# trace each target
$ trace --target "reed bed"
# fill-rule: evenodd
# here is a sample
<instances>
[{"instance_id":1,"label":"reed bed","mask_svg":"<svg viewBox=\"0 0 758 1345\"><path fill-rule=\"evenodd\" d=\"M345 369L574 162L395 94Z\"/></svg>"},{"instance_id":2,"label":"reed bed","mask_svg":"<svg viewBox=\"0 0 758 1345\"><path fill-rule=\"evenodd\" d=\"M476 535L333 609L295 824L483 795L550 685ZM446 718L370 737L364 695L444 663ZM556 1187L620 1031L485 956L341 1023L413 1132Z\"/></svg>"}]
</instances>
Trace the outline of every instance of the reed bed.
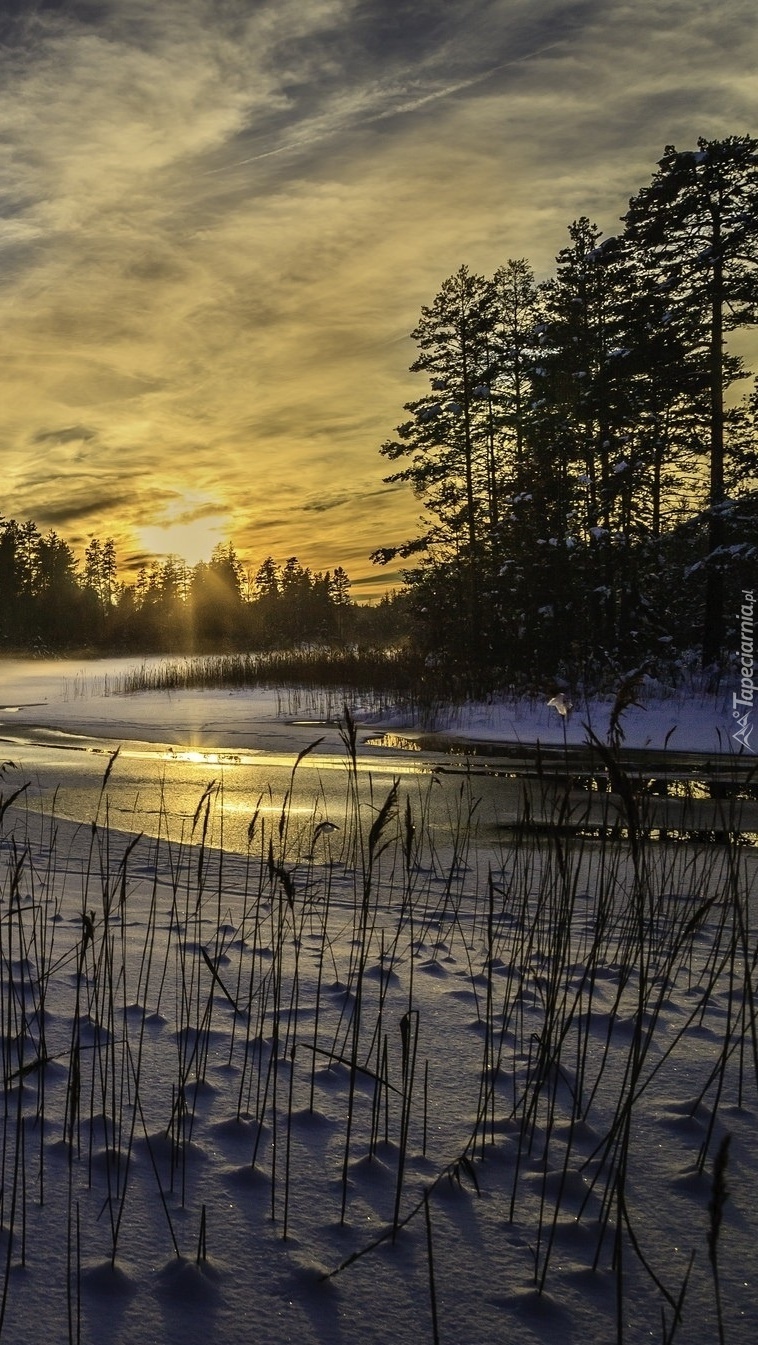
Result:
<instances>
[{"instance_id":1,"label":"reed bed","mask_svg":"<svg viewBox=\"0 0 758 1345\"><path fill-rule=\"evenodd\" d=\"M463 779L443 834L426 826L425 797L363 788L357 767L355 725L344 720L345 809L336 825L315 796L309 814L294 810L302 753L275 814L251 799L247 856L225 853L223 782L210 781L181 840L171 839L168 798L158 803L166 822L155 838L127 836L110 826L107 769L92 826L78 830L31 806L6 779L0 854L0 1067L4 1087L0 1148L0 1339L22 1340L33 1307L40 1339L101 1342L103 1301L115 1306L106 1339L131 1342L159 1323L162 1340L243 1341L255 1319L271 1344L287 1337L278 1304L291 1303L299 1339L330 1340L340 1313L355 1316L354 1340L575 1339L609 1342L753 1340L756 1306L749 1270L755 1227L755 1122L758 1076L753 854L739 846L651 845L637 800L621 797L629 839L565 837L557 802L555 835L538 839L526 828L501 845L481 842L473 781Z\"/></svg>"},{"instance_id":2,"label":"reed bed","mask_svg":"<svg viewBox=\"0 0 758 1345\"><path fill-rule=\"evenodd\" d=\"M394 696L398 694L409 696L423 681L423 669L417 657L404 650L317 648L313 649L198 655L147 663L109 679L107 689L110 694L131 694L141 691L198 690L285 685L355 691Z\"/></svg>"}]
</instances>

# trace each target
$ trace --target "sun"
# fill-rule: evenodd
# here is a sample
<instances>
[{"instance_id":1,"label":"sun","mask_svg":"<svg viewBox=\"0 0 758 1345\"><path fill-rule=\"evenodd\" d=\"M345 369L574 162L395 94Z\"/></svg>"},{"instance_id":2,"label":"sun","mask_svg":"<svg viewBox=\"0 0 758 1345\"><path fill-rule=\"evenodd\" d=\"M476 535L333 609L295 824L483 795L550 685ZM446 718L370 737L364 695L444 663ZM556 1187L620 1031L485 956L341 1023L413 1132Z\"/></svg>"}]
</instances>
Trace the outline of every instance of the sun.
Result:
<instances>
[{"instance_id":1,"label":"sun","mask_svg":"<svg viewBox=\"0 0 758 1345\"><path fill-rule=\"evenodd\" d=\"M199 493L185 492L162 511L162 517L137 529L140 546L158 559L172 555L180 557L189 565L195 565L200 561L209 559L215 547L226 540L229 529L229 515L216 501Z\"/></svg>"}]
</instances>

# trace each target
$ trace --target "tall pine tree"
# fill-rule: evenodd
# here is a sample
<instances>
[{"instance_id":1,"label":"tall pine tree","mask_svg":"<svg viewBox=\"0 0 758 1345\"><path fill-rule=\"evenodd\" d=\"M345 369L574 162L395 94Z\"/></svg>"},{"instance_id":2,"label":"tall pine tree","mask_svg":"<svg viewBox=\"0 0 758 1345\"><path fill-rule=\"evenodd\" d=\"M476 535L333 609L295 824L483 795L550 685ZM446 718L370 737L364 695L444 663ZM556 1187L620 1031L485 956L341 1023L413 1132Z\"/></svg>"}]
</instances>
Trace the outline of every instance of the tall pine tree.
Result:
<instances>
[{"instance_id":1,"label":"tall pine tree","mask_svg":"<svg viewBox=\"0 0 758 1345\"><path fill-rule=\"evenodd\" d=\"M679 151L668 145L651 182L632 199L625 220L628 240L646 251L657 269L659 289L667 295L673 320L691 324L694 315L697 322L697 337L706 372L709 400L708 453L708 556L703 633L703 661L706 666L719 660L724 643L724 579L726 446L725 441L725 390L742 371L740 361L728 355L724 338L730 330L758 321L758 141L748 136L732 136L722 140L699 140L697 151Z\"/></svg>"}]
</instances>

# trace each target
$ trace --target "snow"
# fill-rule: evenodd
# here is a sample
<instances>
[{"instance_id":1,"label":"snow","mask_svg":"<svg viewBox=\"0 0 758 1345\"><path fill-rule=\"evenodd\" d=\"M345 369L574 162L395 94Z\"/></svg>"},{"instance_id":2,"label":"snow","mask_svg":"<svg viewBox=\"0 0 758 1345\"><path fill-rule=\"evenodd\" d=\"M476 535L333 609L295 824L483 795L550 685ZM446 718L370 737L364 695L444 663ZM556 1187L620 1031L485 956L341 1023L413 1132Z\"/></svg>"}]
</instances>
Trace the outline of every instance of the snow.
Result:
<instances>
[{"instance_id":1,"label":"snow","mask_svg":"<svg viewBox=\"0 0 758 1345\"><path fill-rule=\"evenodd\" d=\"M606 741L614 698L597 696L576 701L569 719L564 719L552 707L546 697L469 703L461 707L439 708L431 721L434 731L445 737L484 743L562 745L578 746L586 742L588 728L602 741ZM642 694L640 704L629 707L623 715L624 746L628 749L730 756L737 750L729 745L733 729L731 687L725 687L716 695L695 690L660 696L652 690ZM393 716L384 715L382 721L395 728L409 727L408 717L401 712Z\"/></svg>"},{"instance_id":2,"label":"snow","mask_svg":"<svg viewBox=\"0 0 758 1345\"><path fill-rule=\"evenodd\" d=\"M147 692L131 695L117 695L118 679L136 667L161 664L160 657L135 663L133 658L86 660L0 660L0 730L8 741L17 725L40 730L60 729L69 734L119 741L137 739L143 742L251 748L259 747L264 732L267 745L297 752L302 744L287 719L296 718L300 698L273 688L257 688L253 691ZM330 708L338 716L342 704L337 696Z\"/></svg>"},{"instance_id":3,"label":"snow","mask_svg":"<svg viewBox=\"0 0 758 1345\"><path fill-rule=\"evenodd\" d=\"M17 725L62 729L70 733L119 740L139 737L140 741L256 748L265 733L266 743L297 753L304 744L292 720L314 711L310 696L267 687L244 691L147 692L129 696L113 694L119 678L136 666L133 658L97 660L0 660L0 732L8 741ZM648 678L637 705L624 713L625 746L633 748L728 754L732 714L730 684L713 695L696 686L671 694ZM530 699L498 699L456 707L439 707L433 717L433 731L462 739L513 744L564 744L564 722L549 705L550 693ZM582 744L589 728L604 741L614 698L595 696L578 701L566 726L568 744ZM413 729L422 726L405 711L376 711L370 702L358 698L352 708L357 719L380 727ZM338 718L342 707L340 694L323 694L317 707L323 718ZM331 746L339 744L336 732L328 737ZM143 660L146 667L163 660Z\"/></svg>"},{"instance_id":4,"label":"snow","mask_svg":"<svg viewBox=\"0 0 758 1345\"><path fill-rule=\"evenodd\" d=\"M181 842L109 829L108 797L119 763L82 825L56 816L54 803L31 788L6 810L0 834L0 1060L4 1075L0 1331L9 1342L81 1340L86 1345L216 1345L432 1341L432 1301L445 1345L659 1340L686 1283L676 1340L701 1345L719 1338L708 1238L715 1158L729 1136L725 1202L716 1255L725 1332L730 1345L752 1345L758 1324L754 1250L758 1227L758 1063L754 1053L756 853L749 848L646 844L635 866L628 844L477 833L471 781L455 786L446 838L426 826L425 801L441 791L434 776L413 795L403 786L377 834L390 776L348 794L345 812L326 823L303 762L290 795L265 814L247 801L254 836L247 855L222 847L223 791L209 785ZM276 691L114 697L103 693L122 664L0 664L1 755L20 759L0 777L4 800L19 786L28 742L79 737L255 749L264 731L282 753L301 749L304 730ZM584 718L602 735L612 703L595 700L564 717L538 699L441 713L445 733L521 743L581 742ZM661 745L673 725L681 750L722 751L728 696L657 699L649 686L642 709L624 714L627 743Z\"/></svg>"}]
</instances>

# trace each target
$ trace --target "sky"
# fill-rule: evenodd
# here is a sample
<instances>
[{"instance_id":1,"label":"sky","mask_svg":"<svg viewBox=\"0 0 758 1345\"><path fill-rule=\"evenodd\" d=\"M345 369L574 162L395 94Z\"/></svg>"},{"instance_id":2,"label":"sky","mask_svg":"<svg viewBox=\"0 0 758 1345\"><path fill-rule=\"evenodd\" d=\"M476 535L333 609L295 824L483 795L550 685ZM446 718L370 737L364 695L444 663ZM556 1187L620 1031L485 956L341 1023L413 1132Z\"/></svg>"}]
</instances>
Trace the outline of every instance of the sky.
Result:
<instances>
[{"instance_id":1,"label":"sky","mask_svg":"<svg viewBox=\"0 0 758 1345\"><path fill-rule=\"evenodd\" d=\"M387 486L380 446L403 418L403 403L424 391L423 375L408 373L416 351L408 335L444 280L462 265L487 275L511 258L528 257L540 279L548 275L571 220L585 213L612 234L632 194L649 181L666 144L690 149L698 138L758 133L758 34L750 0L505 0L111 0L0 0L0 514L55 529L81 555L91 537L114 537L123 578L156 555L208 560L214 544L231 541L252 571L269 554L320 570L346 567L357 599L376 597L399 573L371 565L369 552L415 535L420 506L406 486Z\"/></svg>"}]
</instances>

